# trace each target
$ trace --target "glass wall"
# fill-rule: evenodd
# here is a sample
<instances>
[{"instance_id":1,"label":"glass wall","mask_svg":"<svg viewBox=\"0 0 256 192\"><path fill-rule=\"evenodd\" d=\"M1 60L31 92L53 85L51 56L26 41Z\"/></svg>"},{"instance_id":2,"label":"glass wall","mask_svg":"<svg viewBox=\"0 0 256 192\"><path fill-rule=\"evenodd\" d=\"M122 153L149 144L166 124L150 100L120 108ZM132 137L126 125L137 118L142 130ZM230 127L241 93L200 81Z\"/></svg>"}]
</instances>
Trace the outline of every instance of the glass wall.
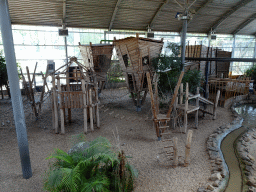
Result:
<instances>
[{"instance_id":1,"label":"glass wall","mask_svg":"<svg viewBox=\"0 0 256 192\"><path fill-rule=\"evenodd\" d=\"M63 37L58 35L58 27L29 26L13 25L13 34L15 47L16 59L24 71L27 65L33 72L36 62L38 62L37 72L45 72L46 68L47 60L54 60L56 64L56 68L66 63L65 42ZM69 34L67 37L67 44L68 56L76 56L82 63L82 58L78 46L79 42L82 44L88 44L91 42L94 44L98 44L103 40L113 40L114 38L119 39L131 36L135 36L137 32L142 37L146 37L146 33L141 31L128 31L120 30L106 31L98 29L85 29L69 28ZM216 47L228 51L233 51L233 57L240 58L253 58L255 55L255 38L252 36L236 36L235 41L235 46L233 49L233 43L234 39L232 35L217 35L217 39L210 42L210 46ZM162 52L168 54L169 50L165 48L169 42L180 43L180 34L172 32L155 32L155 39L159 39L164 38L164 46ZM187 44L192 45L203 45L208 46L209 42L208 38L206 34L187 34ZM232 74L242 74L246 69L252 65L252 63L234 62L231 65ZM2 42L2 38L0 38L0 53L3 49ZM115 51L114 50L112 59L117 59Z\"/></svg>"}]
</instances>

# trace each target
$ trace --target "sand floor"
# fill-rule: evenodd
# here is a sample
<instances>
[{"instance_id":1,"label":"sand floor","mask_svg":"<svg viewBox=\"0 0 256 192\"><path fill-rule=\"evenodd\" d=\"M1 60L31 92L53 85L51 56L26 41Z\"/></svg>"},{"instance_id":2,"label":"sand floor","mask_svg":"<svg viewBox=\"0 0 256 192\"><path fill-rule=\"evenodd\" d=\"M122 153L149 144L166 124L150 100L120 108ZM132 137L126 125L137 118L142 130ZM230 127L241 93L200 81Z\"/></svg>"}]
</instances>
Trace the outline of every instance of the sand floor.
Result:
<instances>
[{"instance_id":1,"label":"sand floor","mask_svg":"<svg viewBox=\"0 0 256 192\"><path fill-rule=\"evenodd\" d=\"M217 108L217 119L213 121L211 116L207 115L199 118L199 129L193 129L193 134L191 150L191 159L189 167L178 166L176 169L165 165L170 165L170 160L164 159L163 155L159 154L166 143L157 141L156 133L152 125L152 120L146 120L150 115L150 103L149 94L141 112L136 112L134 107L130 98L126 95L120 100L108 100L102 96L100 114L101 122L101 127L93 132L89 131L85 138L89 141L99 136L103 136L110 140L111 144L115 144L115 140L112 131L118 129L121 147L127 156L133 156L129 160L139 172L139 177L136 179L134 192L158 192L162 191L175 192L189 192L196 191L201 186L206 184L210 175L210 163L206 149L206 138L218 127L232 121L232 116L229 110L222 108ZM79 134L83 132L83 126L82 109L77 109L72 111L72 123L66 125L66 135L55 134L52 128L52 116L50 107L46 107L42 112L37 122L30 114L26 116L28 138L33 177L27 180L22 177L21 167L15 129L13 127L6 125L0 128L0 148L1 152L0 159L0 192L38 192L43 191L43 174L47 170L49 161L44 159L53 152L54 148L59 148L63 150L68 151L71 145L70 139L72 135ZM178 138L178 144L179 156L184 156L184 151L186 138L186 134L178 133L177 130L172 130L171 138L174 136ZM3 115L6 108L10 108L10 104L7 102L0 101L0 115ZM189 118L189 127L193 127L194 118ZM161 163L156 159L159 155Z\"/></svg>"}]
</instances>

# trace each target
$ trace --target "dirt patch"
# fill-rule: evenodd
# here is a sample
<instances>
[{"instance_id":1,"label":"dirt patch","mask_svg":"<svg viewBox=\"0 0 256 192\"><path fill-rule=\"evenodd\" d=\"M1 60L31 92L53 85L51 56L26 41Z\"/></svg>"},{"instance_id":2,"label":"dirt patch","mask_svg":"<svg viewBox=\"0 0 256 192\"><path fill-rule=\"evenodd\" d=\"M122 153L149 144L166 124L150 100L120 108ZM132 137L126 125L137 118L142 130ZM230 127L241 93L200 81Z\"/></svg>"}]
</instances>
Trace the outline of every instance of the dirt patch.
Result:
<instances>
[{"instance_id":1,"label":"dirt patch","mask_svg":"<svg viewBox=\"0 0 256 192\"><path fill-rule=\"evenodd\" d=\"M121 143L121 147L124 151L126 155L131 156L129 160L139 172L139 176L135 183L135 192L163 191L174 192L183 192L196 191L201 186L205 185L211 174L210 169L211 167L205 144L206 140L213 131L218 127L232 121L232 115L227 109L221 108L217 108L217 120L212 120L211 116L199 117L199 129L194 129L192 141L190 166L186 167L171 168L160 164L157 160L158 153L161 152L162 142L158 142L152 121L146 120L150 116L150 104L149 95L146 101L140 112L136 112L131 100L128 95L124 93L121 99L112 99L106 95L100 99L102 108L100 109L101 127L93 132L89 132L85 137L90 141L99 136L103 136L110 140L111 144L115 144L113 133L117 126ZM26 116L27 129L31 162L33 174L32 178L26 180L22 178L21 168L18 148L15 129L11 126L5 125L5 128L0 128L0 146L1 150L0 163L0 187L2 192L17 191L24 191L28 192L41 191L43 187L42 176L48 167L49 160L44 160L56 147L66 151L71 147L70 138L73 135L82 133L83 129L83 116L82 109L72 110L72 123L65 126L66 130L66 135L55 134L52 128L51 109L46 103L40 117L37 121L31 115ZM171 137L178 137L178 144L179 156L184 156L184 151L186 138L186 134L177 133L174 129ZM6 102L0 104L0 114L3 114L6 109L10 107L10 103ZM194 123L194 118L190 118L188 127L192 127ZM165 164L168 165L168 160L164 160Z\"/></svg>"}]
</instances>

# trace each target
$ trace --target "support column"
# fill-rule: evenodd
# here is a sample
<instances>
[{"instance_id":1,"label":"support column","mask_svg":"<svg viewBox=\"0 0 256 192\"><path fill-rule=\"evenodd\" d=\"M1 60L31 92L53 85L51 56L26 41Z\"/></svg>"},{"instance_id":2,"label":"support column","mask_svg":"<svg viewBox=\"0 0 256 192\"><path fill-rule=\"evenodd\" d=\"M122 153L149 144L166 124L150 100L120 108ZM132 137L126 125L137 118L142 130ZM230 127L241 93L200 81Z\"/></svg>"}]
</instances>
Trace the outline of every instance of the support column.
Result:
<instances>
[{"instance_id":1,"label":"support column","mask_svg":"<svg viewBox=\"0 0 256 192\"><path fill-rule=\"evenodd\" d=\"M26 127L25 120L23 105L19 83L18 73L16 64L16 60L14 48L12 31L11 22L9 14L8 1L6 0L0 0L0 20L1 30L6 62L7 69L10 87L11 96L12 102L13 112L15 123L17 137L22 169L23 174L23 178L28 179L32 177L32 173L30 160L28 143Z\"/></svg>"},{"instance_id":2,"label":"support column","mask_svg":"<svg viewBox=\"0 0 256 192\"><path fill-rule=\"evenodd\" d=\"M235 53L236 41L236 37L234 34L233 38L232 51L231 59L232 58L234 58ZM235 62L230 62L230 69L232 75L233 67L233 63Z\"/></svg>"},{"instance_id":3,"label":"support column","mask_svg":"<svg viewBox=\"0 0 256 192\"><path fill-rule=\"evenodd\" d=\"M253 56L254 60L256 57L256 34L255 36L255 40L254 53L254 58ZM255 66L256 62L253 62L253 66L254 64Z\"/></svg>"},{"instance_id":4,"label":"support column","mask_svg":"<svg viewBox=\"0 0 256 192\"><path fill-rule=\"evenodd\" d=\"M65 51L66 61L66 65L68 62L68 56L67 43L67 37L65 35L64 39L65 45Z\"/></svg>"},{"instance_id":5,"label":"support column","mask_svg":"<svg viewBox=\"0 0 256 192\"><path fill-rule=\"evenodd\" d=\"M187 19L184 19L183 22L183 26L181 38L181 50L182 48L181 53L181 61L183 65L183 71L184 71L185 55L186 45L186 41L187 25ZM188 15L188 11L186 9L183 16L187 17L186 16Z\"/></svg>"}]
</instances>

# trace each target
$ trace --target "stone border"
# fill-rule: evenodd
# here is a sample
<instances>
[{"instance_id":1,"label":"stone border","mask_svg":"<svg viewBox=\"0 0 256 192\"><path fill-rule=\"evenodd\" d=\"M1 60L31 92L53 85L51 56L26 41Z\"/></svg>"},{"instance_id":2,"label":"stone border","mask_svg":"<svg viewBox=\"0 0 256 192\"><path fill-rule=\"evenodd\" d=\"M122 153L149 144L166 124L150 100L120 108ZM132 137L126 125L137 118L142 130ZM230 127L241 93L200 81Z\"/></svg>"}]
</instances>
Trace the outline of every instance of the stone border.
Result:
<instances>
[{"instance_id":1,"label":"stone border","mask_svg":"<svg viewBox=\"0 0 256 192\"><path fill-rule=\"evenodd\" d=\"M225 103L224 107L227 108L231 108L231 112L232 112L235 118L232 122L224 126L221 126L214 131L208 138L206 143L208 152L212 167L211 170L212 175L209 179L210 181L206 186L202 187L201 187L197 190L198 192L217 191L223 192L225 189L228 183L229 177L229 171L221 150L220 147L222 141L228 134L242 126L243 118L239 116L235 109L238 105L245 104L256 103L256 95L243 95L228 99Z\"/></svg>"}]
</instances>

